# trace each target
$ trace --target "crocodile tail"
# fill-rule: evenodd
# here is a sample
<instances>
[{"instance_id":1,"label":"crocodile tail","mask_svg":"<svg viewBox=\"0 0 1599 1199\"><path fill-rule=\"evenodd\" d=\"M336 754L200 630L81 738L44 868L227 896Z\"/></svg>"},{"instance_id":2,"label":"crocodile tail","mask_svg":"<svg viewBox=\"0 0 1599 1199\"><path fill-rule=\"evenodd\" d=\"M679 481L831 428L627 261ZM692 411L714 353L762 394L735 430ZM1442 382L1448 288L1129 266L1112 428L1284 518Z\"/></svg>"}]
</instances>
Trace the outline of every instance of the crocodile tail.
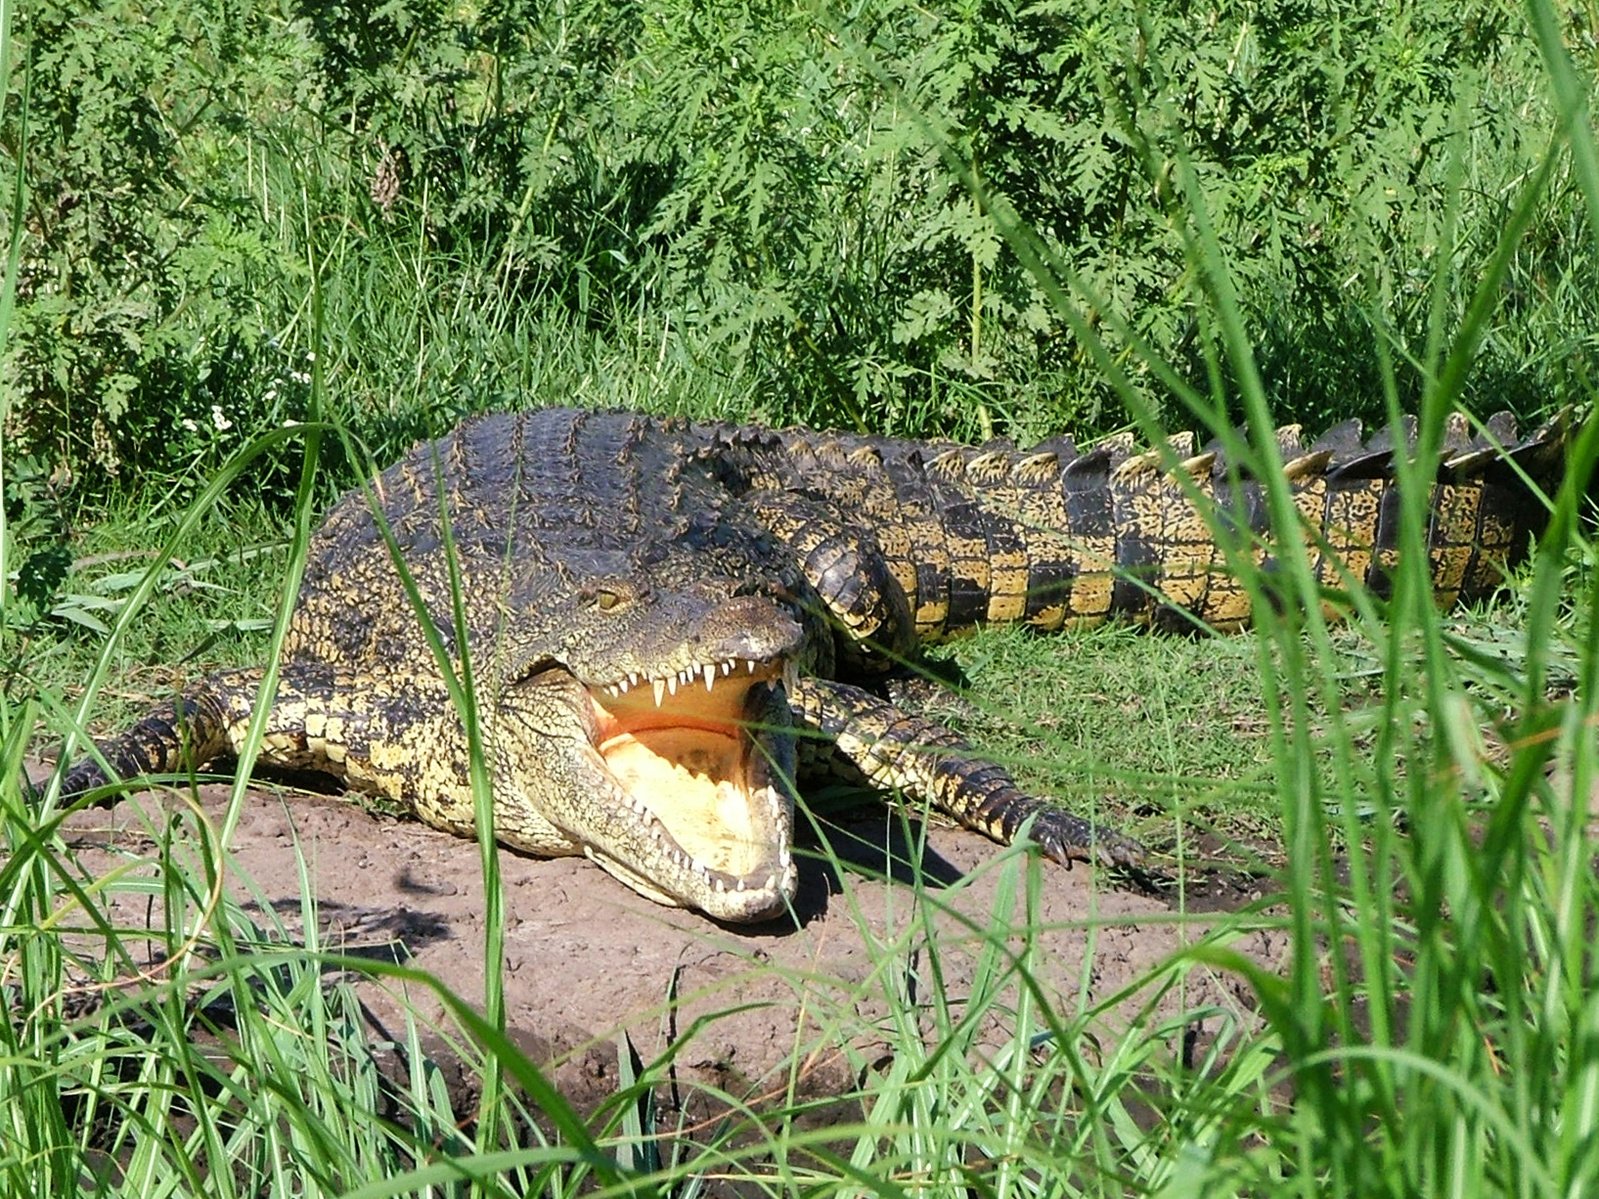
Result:
<instances>
[{"instance_id":1,"label":"crocodile tail","mask_svg":"<svg viewBox=\"0 0 1599 1199\"><path fill-rule=\"evenodd\" d=\"M1077 571L1063 593L1062 622L1090 622L1114 615L1160 626L1236 628L1250 623L1254 598L1228 560L1239 553L1267 573L1276 567L1265 486L1247 471L1233 469L1217 442L1197 450L1187 437L1174 438L1161 450L1136 450L1124 436L1064 462L1060 470L1070 533L1064 545L1044 529L1036 539L1062 557L1076 546L1078 559L1043 571ZM1513 415L1501 412L1476 434L1462 414L1448 418L1433 470L1420 472L1428 490L1426 543L1432 588L1441 605L1483 598L1524 554L1547 512L1537 490L1557 483L1563 468L1568 420L1563 416L1520 438ZM1395 456L1415 457L1416 422L1408 418L1397 432L1388 428L1366 437L1359 421L1345 422L1307 445L1297 425L1276 430L1277 447L1318 585L1335 592L1361 585L1387 596L1401 538L1402 508Z\"/></svg>"},{"instance_id":2,"label":"crocodile tail","mask_svg":"<svg viewBox=\"0 0 1599 1199\"><path fill-rule=\"evenodd\" d=\"M1114 615L1159 626L1237 628L1252 620L1253 595L1230 566L1228 553L1241 554L1269 573L1275 567L1265 486L1247 472L1233 469L1216 442L1196 450L1189 438L1175 438L1162 451L1138 451L1119 439L1064 463L1060 473L1072 533L1093 555L1077 559L1071 588L1064 591L1063 621L1091 621ZM1559 417L1523 439L1511 414L1501 412L1478 434L1461 413L1448 418L1433 470L1420 472L1428 487L1426 543L1433 591L1444 605L1490 594L1542 525L1545 509L1534 488L1556 483L1563 467L1567 420ZM1395 455L1415 456L1416 422L1408 419L1397 432L1388 428L1366 437L1358 420L1338 425L1307 446L1297 425L1275 431L1291 498L1300 518L1315 580L1330 591L1363 585L1386 597L1400 540L1401 504Z\"/></svg>"},{"instance_id":3,"label":"crocodile tail","mask_svg":"<svg viewBox=\"0 0 1599 1199\"><path fill-rule=\"evenodd\" d=\"M1428 517L1425 542L1432 590L1441 607L1486 598L1501 584L1506 570L1522 560L1549 514L1544 494L1556 488L1564 472L1570 413L1563 413L1522 437L1511 413L1498 413L1478 433L1459 412L1448 417L1432 471L1424 471ZM1292 437L1280 437L1293 500L1303 520L1315 580L1335 592L1362 585L1387 598L1401 541L1402 507L1395 460L1400 451L1414 460L1417 439L1416 422L1408 417L1397 432L1388 428L1365 439L1358 421L1336 426L1307 447ZM1259 535L1268 527L1259 482L1241 478L1219 488L1229 512ZM1268 571L1274 565L1268 553L1261 560Z\"/></svg>"},{"instance_id":4,"label":"crocodile tail","mask_svg":"<svg viewBox=\"0 0 1599 1199\"><path fill-rule=\"evenodd\" d=\"M1237 553L1270 571L1268 506L1261 481L1231 465L1219 444L1197 447L1191 435L1176 435L1159 449L1142 448L1126 433L1081 451L1065 436L1022 450L1003 440L976 447L788 431L782 435L782 456L769 483L816 495L863 519L875 532L889 570L905 593L919 640L939 639L980 623L1019 622L1047 630L1119 617L1158 626L1236 628L1251 621L1253 596L1236 575ZM1563 469L1568 420L1563 416L1522 437L1511 414L1501 412L1477 432L1459 413L1449 418L1429 482L1427 547L1434 590L1443 604L1490 594L1541 526L1546 509L1534 488L1555 485ZM1400 445L1414 454L1415 423L1365 436L1359 422L1346 422L1307 445L1297 425L1276 433L1292 498L1301 517L1316 579L1330 590L1363 584L1385 594L1398 545L1401 507L1394 459Z\"/></svg>"}]
</instances>

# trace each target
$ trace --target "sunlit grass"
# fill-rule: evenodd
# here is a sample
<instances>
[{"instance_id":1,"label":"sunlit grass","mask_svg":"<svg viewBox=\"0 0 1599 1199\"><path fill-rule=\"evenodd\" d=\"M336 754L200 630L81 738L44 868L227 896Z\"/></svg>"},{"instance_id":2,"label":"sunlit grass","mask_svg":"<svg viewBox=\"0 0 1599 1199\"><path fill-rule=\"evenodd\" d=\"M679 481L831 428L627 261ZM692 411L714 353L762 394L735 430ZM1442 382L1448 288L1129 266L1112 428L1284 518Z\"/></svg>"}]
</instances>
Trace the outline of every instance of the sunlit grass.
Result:
<instances>
[{"instance_id":1,"label":"sunlit grass","mask_svg":"<svg viewBox=\"0 0 1599 1199\"><path fill-rule=\"evenodd\" d=\"M693 1083L724 1116L708 1126L677 1127L654 1102L673 1060L638 1060L619 1039L617 1095L592 1116L573 1110L491 1017L503 913L490 910L484 993L443 997L450 1037L488 1087L474 1111L453 1111L416 1019L396 1030L407 1069L389 1074L345 972L429 989L430 979L322 945L308 866L294 928L245 907L224 834L247 797L241 783L219 825L182 804L121 867L89 875L55 838L59 811L26 806L19 773L85 716L98 728L188 670L272 659L307 526L326 496L313 452L282 513L223 504L244 463L204 483L198 503L177 514L117 513L93 535L65 592L67 632L5 630L10 689L0 712L0 1002L0 1191L23 1194L659 1194L972 1195L1582 1195L1599 1175L1599 985L1590 942L1599 907L1588 812L1595 781L1595 583L1579 491L1557 495L1551 532L1509 606L1480 619L1433 611L1418 553L1402 565L1394 601L1344 633L1324 628L1302 563L1285 574L1293 605L1245 639L1158 639L1116 628L1045 640L994 630L953 648L973 691L949 712L984 747L1066 801L1169 833L1179 879L1191 835L1213 827L1249 868L1276 867L1280 904L1186 924L1192 944L1110 996L1090 998L1088 957L1072 994L1041 985L1039 897L1051 874L1023 851L996 852L997 903L975 923L918 881L904 886L902 924L884 933L849 906L872 967L855 981L793 975L796 1064L821 1051L848 1054L855 1090L827 1104L804 1096L798 1069L759 1081L762 1103ZM624 345L548 320L503 341L522 298L507 290L429 297L428 259L363 261L334 236L306 320L324 395L335 381L410 378L394 438L454 415L427 406L445 392L716 413L748 413L751 400L657 331ZM1270 478L1273 450L1251 343L1192 185L1175 167L1208 352L1243 389L1251 440L1237 451ZM1435 440L1492 317L1518 224L1475 265L1482 302L1457 326L1437 316L1420 437ZM1583 187L1599 245L1599 155L1546 7L1533 10L1569 122L1561 154ZM1211 971L1240 980L1251 1003L1195 1011L1184 988ZM1239 939L1261 926L1289 930L1293 953L1280 974L1241 953ZM1175 384L1196 423L1222 425L1235 398ZM1091 299L1060 264L1039 260L1063 311ZM1574 477L1599 458L1599 432L1588 422L1573 441ZM953 956L967 958L972 984L956 997L936 985ZM1132 413L1149 424L1151 400L1106 360ZM1184 1032L1202 1020L1213 1035L1197 1061L1182 1061ZM1425 510L1411 488L1410 538L1421 537ZM0 304L0 340L14 283L14 256ZM1085 913L1091 935L1112 918Z\"/></svg>"}]
</instances>

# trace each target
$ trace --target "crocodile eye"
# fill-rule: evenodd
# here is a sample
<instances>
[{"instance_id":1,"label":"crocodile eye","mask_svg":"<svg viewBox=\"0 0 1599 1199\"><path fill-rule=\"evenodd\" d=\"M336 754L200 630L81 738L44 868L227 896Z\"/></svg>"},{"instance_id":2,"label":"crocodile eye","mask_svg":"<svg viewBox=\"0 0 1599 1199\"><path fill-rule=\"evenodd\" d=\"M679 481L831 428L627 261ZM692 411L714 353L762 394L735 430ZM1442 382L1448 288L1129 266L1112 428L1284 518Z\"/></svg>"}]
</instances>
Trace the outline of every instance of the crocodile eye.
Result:
<instances>
[{"instance_id":1,"label":"crocodile eye","mask_svg":"<svg viewBox=\"0 0 1599 1199\"><path fill-rule=\"evenodd\" d=\"M595 606L602 611L611 611L622 605L624 601L623 597L619 592L607 589L602 588L595 590L594 599Z\"/></svg>"}]
</instances>

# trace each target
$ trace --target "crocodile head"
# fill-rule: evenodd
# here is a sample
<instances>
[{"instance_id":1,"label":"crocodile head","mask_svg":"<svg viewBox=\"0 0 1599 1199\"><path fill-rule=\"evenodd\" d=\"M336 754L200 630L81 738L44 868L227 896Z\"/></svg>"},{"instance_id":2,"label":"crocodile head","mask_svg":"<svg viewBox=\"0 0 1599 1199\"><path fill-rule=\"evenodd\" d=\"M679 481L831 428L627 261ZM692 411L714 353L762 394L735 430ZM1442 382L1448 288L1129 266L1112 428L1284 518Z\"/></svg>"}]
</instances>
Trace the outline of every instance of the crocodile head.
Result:
<instances>
[{"instance_id":1,"label":"crocodile head","mask_svg":"<svg viewBox=\"0 0 1599 1199\"><path fill-rule=\"evenodd\" d=\"M798 669L806 640L803 623L783 602L768 596L728 594L707 582L665 596L620 579L585 586L581 597L584 613L558 640L565 643L535 677L541 692L577 717L581 743L565 737L562 765L537 788L531 804L600 865L644 895L661 903L696 908L718 919L743 922L772 917L786 910L798 882L792 853L794 746L784 682ZM548 730L550 714L529 719ZM538 757L549 763L548 742Z\"/></svg>"}]
</instances>

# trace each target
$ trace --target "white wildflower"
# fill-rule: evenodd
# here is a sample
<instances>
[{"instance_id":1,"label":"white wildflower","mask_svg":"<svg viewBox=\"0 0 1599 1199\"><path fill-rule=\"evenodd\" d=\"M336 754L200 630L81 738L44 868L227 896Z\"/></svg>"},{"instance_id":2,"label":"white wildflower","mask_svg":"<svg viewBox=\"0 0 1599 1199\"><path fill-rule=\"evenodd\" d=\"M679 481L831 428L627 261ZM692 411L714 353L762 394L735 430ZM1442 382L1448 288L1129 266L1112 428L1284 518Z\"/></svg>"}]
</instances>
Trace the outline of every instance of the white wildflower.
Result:
<instances>
[{"instance_id":1,"label":"white wildflower","mask_svg":"<svg viewBox=\"0 0 1599 1199\"><path fill-rule=\"evenodd\" d=\"M213 425L218 432L226 432L234 426L231 420L227 418L219 404L213 404L211 410Z\"/></svg>"}]
</instances>

